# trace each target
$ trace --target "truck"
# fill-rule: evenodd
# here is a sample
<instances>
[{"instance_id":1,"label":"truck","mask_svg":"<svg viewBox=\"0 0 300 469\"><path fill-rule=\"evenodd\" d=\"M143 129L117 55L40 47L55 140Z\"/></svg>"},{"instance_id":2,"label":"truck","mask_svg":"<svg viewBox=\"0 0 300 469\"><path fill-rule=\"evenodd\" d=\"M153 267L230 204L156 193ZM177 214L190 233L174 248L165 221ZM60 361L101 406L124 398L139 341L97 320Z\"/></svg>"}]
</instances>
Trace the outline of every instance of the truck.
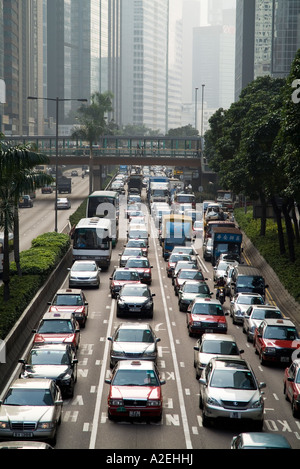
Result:
<instances>
[{"instance_id":1,"label":"truck","mask_svg":"<svg viewBox=\"0 0 300 469\"><path fill-rule=\"evenodd\" d=\"M169 184L168 182L151 182L150 185L149 189L148 196L149 203L150 205L155 202L164 202L169 203L170 201Z\"/></svg>"},{"instance_id":2,"label":"truck","mask_svg":"<svg viewBox=\"0 0 300 469\"><path fill-rule=\"evenodd\" d=\"M214 267L221 254L229 253L234 259L240 262L241 258L242 248L242 242L243 238L241 230L235 227L216 227L212 232L212 245L211 262Z\"/></svg>"},{"instance_id":3,"label":"truck","mask_svg":"<svg viewBox=\"0 0 300 469\"><path fill-rule=\"evenodd\" d=\"M128 181L128 193L133 192L137 192L137 190L140 194L142 190L143 180L143 176L140 174L131 174Z\"/></svg>"},{"instance_id":4,"label":"truck","mask_svg":"<svg viewBox=\"0 0 300 469\"><path fill-rule=\"evenodd\" d=\"M62 177L58 177L57 186L58 193L71 193L72 187L72 178L69 178L65 176L60 176Z\"/></svg>"},{"instance_id":5,"label":"truck","mask_svg":"<svg viewBox=\"0 0 300 469\"><path fill-rule=\"evenodd\" d=\"M192 235L192 218L184 215L174 214L166 215L162 216L161 233L161 242L163 254L164 259L167 260L169 257L175 245L176 246L186 246L191 245Z\"/></svg>"}]
</instances>

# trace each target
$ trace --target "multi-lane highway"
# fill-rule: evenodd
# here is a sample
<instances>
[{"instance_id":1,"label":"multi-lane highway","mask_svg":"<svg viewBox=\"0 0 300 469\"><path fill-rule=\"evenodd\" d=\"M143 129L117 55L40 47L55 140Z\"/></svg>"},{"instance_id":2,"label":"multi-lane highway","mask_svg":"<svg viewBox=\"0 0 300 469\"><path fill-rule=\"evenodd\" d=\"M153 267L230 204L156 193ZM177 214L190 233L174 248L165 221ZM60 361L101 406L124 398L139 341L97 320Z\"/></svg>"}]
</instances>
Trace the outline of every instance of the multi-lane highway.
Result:
<instances>
[{"instance_id":1,"label":"multi-lane highway","mask_svg":"<svg viewBox=\"0 0 300 469\"><path fill-rule=\"evenodd\" d=\"M120 238L117 246L113 251L111 266L107 272L101 272L101 284L99 290L86 289L85 293L89 302L89 316L86 327L81 332L81 342L78 354L78 377L74 397L64 401L62 422L59 428L56 449L124 449L137 451L143 449L158 450L228 449L233 436L246 427L220 425L208 428L203 428L199 400L199 384L195 377L195 370L193 364L193 347L196 343L196 339L188 336L185 313L179 311L171 280L166 274L166 264L161 254L161 248L150 225L150 238L149 259L153 266L151 291L155 293L154 302L154 314L151 324L160 339L158 365L161 375L167 382L163 387L164 404L163 409L163 417L161 423L129 422L113 422L107 419L107 404L108 386L104 381L110 374L108 355L109 351L109 343L107 339L120 322L133 320L129 318L123 320L116 318L116 300L111 298L109 290L109 279L114 267L118 265L119 255L123 248L126 239ZM244 358L250 362L258 380L266 382L264 431L279 433L285 436L293 448L300 448L300 420L293 418L290 404L285 399L283 392L283 368L261 366L252 344L248 343L241 327L233 324L231 318L227 316L228 332L234 335L240 349L245 349ZM34 208L20 211L21 221L21 249L26 249L31 239L41 232L52 231L54 226L54 199L52 195L44 195L38 194ZM88 193L88 181L80 178L73 178L73 190L69 198L72 202L72 212ZM202 260L201 240L196 242L201 266L211 290L214 291L212 268L211 264ZM66 223L70 211L60 211L59 216L59 231ZM125 217L121 221L121 235L125 236ZM229 309L228 297L224 308ZM122 218L122 206L119 214Z\"/></svg>"}]
</instances>

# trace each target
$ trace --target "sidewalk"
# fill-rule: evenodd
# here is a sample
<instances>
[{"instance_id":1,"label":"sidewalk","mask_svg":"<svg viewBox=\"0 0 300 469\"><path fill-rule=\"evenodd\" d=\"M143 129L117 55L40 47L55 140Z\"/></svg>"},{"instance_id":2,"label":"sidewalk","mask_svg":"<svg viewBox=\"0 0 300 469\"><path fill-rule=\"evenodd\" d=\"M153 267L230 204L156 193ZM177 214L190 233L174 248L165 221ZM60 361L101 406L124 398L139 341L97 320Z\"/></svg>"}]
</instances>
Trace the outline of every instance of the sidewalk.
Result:
<instances>
[{"instance_id":1,"label":"sidewalk","mask_svg":"<svg viewBox=\"0 0 300 469\"><path fill-rule=\"evenodd\" d=\"M291 319L296 324L298 329L300 326L300 305L289 293L284 287L276 274L252 243L243 232L243 246L245 254L251 259L251 263L261 271L267 285L272 298L283 314Z\"/></svg>"}]
</instances>

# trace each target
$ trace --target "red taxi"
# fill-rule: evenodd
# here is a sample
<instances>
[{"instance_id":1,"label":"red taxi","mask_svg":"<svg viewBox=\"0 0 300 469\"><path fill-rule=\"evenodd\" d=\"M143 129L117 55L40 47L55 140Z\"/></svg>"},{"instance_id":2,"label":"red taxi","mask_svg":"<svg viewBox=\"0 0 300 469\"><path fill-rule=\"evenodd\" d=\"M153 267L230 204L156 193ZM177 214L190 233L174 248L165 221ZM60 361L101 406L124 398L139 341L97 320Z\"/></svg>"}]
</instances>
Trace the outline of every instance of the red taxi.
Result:
<instances>
[{"instance_id":1,"label":"red taxi","mask_svg":"<svg viewBox=\"0 0 300 469\"><path fill-rule=\"evenodd\" d=\"M140 277L141 283L145 283L150 285L152 281L152 274L151 270L154 266L151 266L149 261L147 257L141 256L136 256L138 257L133 257L128 259L126 263L126 267L128 268L132 268L138 271Z\"/></svg>"},{"instance_id":2,"label":"red taxi","mask_svg":"<svg viewBox=\"0 0 300 469\"><path fill-rule=\"evenodd\" d=\"M32 330L35 334L33 343L37 345L50 344L60 344L58 343L70 344L75 350L78 349L80 341L80 327L78 322L72 312L65 313L55 312L45 313L39 325L37 330Z\"/></svg>"},{"instance_id":3,"label":"red taxi","mask_svg":"<svg viewBox=\"0 0 300 469\"><path fill-rule=\"evenodd\" d=\"M139 274L137 270L138 269L132 269L128 268L124 267L126 268L116 268L113 273L112 277L110 277L110 290L112 298L117 298L117 296L123 285L128 283L132 284L133 283L141 283Z\"/></svg>"},{"instance_id":4,"label":"red taxi","mask_svg":"<svg viewBox=\"0 0 300 469\"><path fill-rule=\"evenodd\" d=\"M58 290L54 297L52 302L47 303L50 305L49 312L69 312L73 313L81 327L85 327L86 322L88 317L88 303L84 294L81 289L74 289L69 288Z\"/></svg>"},{"instance_id":5,"label":"red taxi","mask_svg":"<svg viewBox=\"0 0 300 469\"><path fill-rule=\"evenodd\" d=\"M284 384L284 393L286 397L291 403L293 416L296 417L300 417L300 358L296 358L289 367L285 369L284 378L283 380ZM300 357L300 353L296 356Z\"/></svg>"},{"instance_id":6,"label":"red taxi","mask_svg":"<svg viewBox=\"0 0 300 469\"><path fill-rule=\"evenodd\" d=\"M300 346L300 339L294 323L288 319L264 319L255 330L254 334L253 343L256 352L259 356L261 364L272 363L291 363L292 355Z\"/></svg>"},{"instance_id":7,"label":"red taxi","mask_svg":"<svg viewBox=\"0 0 300 469\"><path fill-rule=\"evenodd\" d=\"M160 379L158 370L154 362L139 360L124 360L117 363L112 372L111 379L106 379L105 382L110 385L108 397L108 418L122 420L129 418L138 419L150 419L160 421L162 417L163 399L161 385L165 384L165 381Z\"/></svg>"},{"instance_id":8,"label":"red taxi","mask_svg":"<svg viewBox=\"0 0 300 469\"><path fill-rule=\"evenodd\" d=\"M178 261L190 261L192 260L191 256L185 253L181 252L177 252L175 253L171 253L170 258L169 256L168 262L166 268L167 273L168 277L172 277L173 270L175 269L175 266Z\"/></svg>"},{"instance_id":9,"label":"red taxi","mask_svg":"<svg viewBox=\"0 0 300 469\"><path fill-rule=\"evenodd\" d=\"M209 298L197 298L189 305L186 315L187 327L190 336L206 333L227 333L227 322L225 316L229 314L223 310L221 303L217 300Z\"/></svg>"}]
</instances>

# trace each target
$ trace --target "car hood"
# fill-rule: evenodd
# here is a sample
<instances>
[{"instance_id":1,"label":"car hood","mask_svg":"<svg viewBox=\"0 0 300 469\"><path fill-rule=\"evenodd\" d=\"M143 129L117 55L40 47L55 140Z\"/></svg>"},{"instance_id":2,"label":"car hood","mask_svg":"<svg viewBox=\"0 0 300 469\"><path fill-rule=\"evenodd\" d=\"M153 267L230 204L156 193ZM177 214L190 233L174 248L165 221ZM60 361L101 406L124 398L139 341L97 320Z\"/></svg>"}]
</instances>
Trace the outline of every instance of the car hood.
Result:
<instances>
[{"instance_id":1,"label":"car hood","mask_svg":"<svg viewBox=\"0 0 300 469\"><path fill-rule=\"evenodd\" d=\"M259 398L261 394L259 390L232 389L220 388L209 388L209 396L215 398L218 402L225 401L244 402L246 403L252 400L260 399Z\"/></svg>"},{"instance_id":2,"label":"car hood","mask_svg":"<svg viewBox=\"0 0 300 469\"><path fill-rule=\"evenodd\" d=\"M125 302L125 303L129 303L142 304L151 299L149 297L131 296L121 296L120 299L121 300Z\"/></svg>"},{"instance_id":3,"label":"car hood","mask_svg":"<svg viewBox=\"0 0 300 469\"><path fill-rule=\"evenodd\" d=\"M87 271L71 271L70 274L70 276L75 277L86 278L97 277L98 273L97 272Z\"/></svg>"},{"instance_id":4,"label":"car hood","mask_svg":"<svg viewBox=\"0 0 300 469\"><path fill-rule=\"evenodd\" d=\"M246 309L249 309L249 305L241 304L237 304L235 305L234 306L234 311L242 311L240 312L244 313L248 310Z\"/></svg>"},{"instance_id":5,"label":"car hood","mask_svg":"<svg viewBox=\"0 0 300 469\"><path fill-rule=\"evenodd\" d=\"M132 353L138 353L151 352L155 350L155 344L153 343L147 344L149 343L137 342L114 342L113 345L113 351L117 352Z\"/></svg>"},{"instance_id":6,"label":"car hood","mask_svg":"<svg viewBox=\"0 0 300 469\"><path fill-rule=\"evenodd\" d=\"M23 376L27 378L42 378L55 379L65 374L66 374L69 369L69 367L65 365L34 365L36 366L27 367Z\"/></svg>"},{"instance_id":7,"label":"car hood","mask_svg":"<svg viewBox=\"0 0 300 469\"><path fill-rule=\"evenodd\" d=\"M159 399L161 394L160 393L160 387L140 386L111 386L111 398L137 399Z\"/></svg>"},{"instance_id":8,"label":"car hood","mask_svg":"<svg viewBox=\"0 0 300 469\"><path fill-rule=\"evenodd\" d=\"M17 422L31 421L35 422L44 421L51 421L53 417L54 410L54 406L16 406L2 405L0 409L0 420L12 421Z\"/></svg>"},{"instance_id":9,"label":"car hood","mask_svg":"<svg viewBox=\"0 0 300 469\"><path fill-rule=\"evenodd\" d=\"M288 348L292 349L296 349L300 347L300 341L294 340L283 340L273 339L269 339L263 338L265 346L269 347Z\"/></svg>"},{"instance_id":10,"label":"car hood","mask_svg":"<svg viewBox=\"0 0 300 469\"><path fill-rule=\"evenodd\" d=\"M128 284L128 283L132 284L136 283L140 283L140 281L138 280L113 280L112 283L112 285L117 286L123 286L124 284Z\"/></svg>"},{"instance_id":11,"label":"car hood","mask_svg":"<svg viewBox=\"0 0 300 469\"><path fill-rule=\"evenodd\" d=\"M215 322L226 323L226 319L225 316L206 315L196 314L191 314L192 319L193 321L206 322L210 323Z\"/></svg>"},{"instance_id":12,"label":"car hood","mask_svg":"<svg viewBox=\"0 0 300 469\"><path fill-rule=\"evenodd\" d=\"M81 313L85 311L85 307L84 305L78 306L67 306L61 305L63 306L52 306L49 308L49 312L53 312L68 313L68 312Z\"/></svg>"},{"instance_id":13,"label":"car hood","mask_svg":"<svg viewBox=\"0 0 300 469\"><path fill-rule=\"evenodd\" d=\"M210 295L206 294L192 293L182 293L181 298L183 300L188 300L192 301L196 298L198 297L201 298L210 298Z\"/></svg>"}]
</instances>

